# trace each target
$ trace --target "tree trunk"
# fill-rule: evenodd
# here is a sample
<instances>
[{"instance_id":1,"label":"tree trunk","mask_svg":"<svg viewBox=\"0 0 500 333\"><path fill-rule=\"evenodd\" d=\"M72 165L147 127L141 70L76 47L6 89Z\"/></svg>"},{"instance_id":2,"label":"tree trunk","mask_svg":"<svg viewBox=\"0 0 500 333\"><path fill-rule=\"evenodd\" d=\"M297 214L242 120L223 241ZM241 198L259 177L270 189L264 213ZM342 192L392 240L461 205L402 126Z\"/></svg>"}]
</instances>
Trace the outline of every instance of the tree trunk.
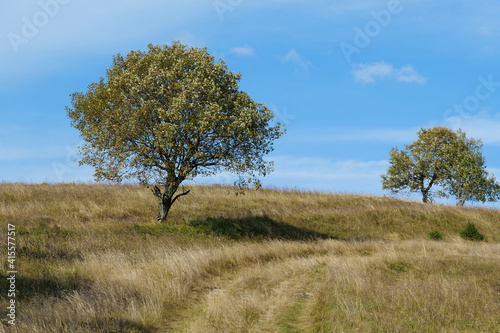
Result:
<instances>
[{"instance_id":1,"label":"tree trunk","mask_svg":"<svg viewBox=\"0 0 500 333\"><path fill-rule=\"evenodd\" d=\"M423 197L422 199L423 203L427 203L429 202L428 199L428 192L426 191L422 191Z\"/></svg>"},{"instance_id":2,"label":"tree trunk","mask_svg":"<svg viewBox=\"0 0 500 333\"><path fill-rule=\"evenodd\" d=\"M174 197L174 195L177 190L179 185L173 184L165 185L164 193L162 193L160 188L155 185L152 190L153 194L157 197L158 201L158 210L157 221L161 223L166 221L169 211L174 202L181 196L186 195L190 192L189 190L185 192L179 194Z\"/></svg>"},{"instance_id":3,"label":"tree trunk","mask_svg":"<svg viewBox=\"0 0 500 333\"><path fill-rule=\"evenodd\" d=\"M167 218L168 213L172 205L171 199L164 195L162 195L162 196L158 198L158 210L157 221L160 222L165 222Z\"/></svg>"},{"instance_id":4,"label":"tree trunk","mask_svg":"<svg viewBox=\"0 0 500 333\"><path fill-rule=\"evenodd\" d=\"M420 188L423 195L422 201L425 203L429 203L429 192L434 183L437 178L437 175L434 173L431 178L427 187L425 187L424 182L424 178L421 178Z\"/></svg>"},{"instance_id":5,"label":"tree trunk","mask_svg":"<svg viewBox=\"0 0 500 333\"><path fill-rule=\"evenodd\" d=\"M459 191L458 190L457 199L457 204L455 205L462 207L464 206L466 199L467 201L468 195L463 193L462 193Z\"/></svg>"}]
</instances>

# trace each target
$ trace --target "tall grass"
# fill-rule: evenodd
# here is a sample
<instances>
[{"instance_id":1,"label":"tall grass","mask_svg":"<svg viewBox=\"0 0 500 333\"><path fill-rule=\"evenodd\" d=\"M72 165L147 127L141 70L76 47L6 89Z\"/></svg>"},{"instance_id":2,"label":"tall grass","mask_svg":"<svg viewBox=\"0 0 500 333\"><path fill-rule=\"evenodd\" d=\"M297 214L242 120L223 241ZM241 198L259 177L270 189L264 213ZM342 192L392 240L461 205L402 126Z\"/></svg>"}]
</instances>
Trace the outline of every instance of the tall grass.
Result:
<instances>
[{"instance_id":1,"label":"tall grass","mask_svg":"<svg viewBox=\"0 0 500 333\"><path fill-rule=\"evenodd\" d=\"M194 186L189 196L181 198L173 207L168 219L168 225L175 226L205 225L205 229L226 223L245 225L259 219L274 232L286 225L305 231L311 231L342 239L402 239L427 238L429 232L435 230L441 233L445 239L458 234L469 223L474 223L490 242L500 242L500 212L493 209L424 204L419 202L380 197L294 191L260 190L250 190L244 195L235 196L233 188L217 186ZM147 188L139 186L87 185L64 184L60 185L41 184L37 185L13 184L0 184L0 217L6 220L17 221L21 228L31 229L42 226L50 228L58 227L62 230L93 236L111 233L126 233L127 227L154 223L158 203ZM100 241L102 237L92 237L89 241L93 239ZM199 223L208 219L208 223Z\"/></svg>"},{"instance_id":2,"label":"tall grass","mask_svg":"<svg viewBox=\"0 0 500 333\"><path fill-rule=\"evenodd\" d=\"M191 194L175 204L165 225L155 224L156 204L154 197L146 188L137 186L87 185L68 184L50 185L0 184L0 222L16 224L18 245L17 262L18 316L16 329L6 324L6 316L2 315L0 329L17 332L280 332L387 331L500 331L500 244L500 212L490 209L448 207L380 197L269 190L249 191L244 196L235 196L231 188L218 186L194 187ZM467 223L474 223L487 240L478 243L464 240L458 235ZM428 233L435 229L444 237L440 242L428 240ZM0 305L4 310L8 300L5 291L0 297ZM6 275L1 273L2 290L6 290Z\"/></svg>"}]
</instances>

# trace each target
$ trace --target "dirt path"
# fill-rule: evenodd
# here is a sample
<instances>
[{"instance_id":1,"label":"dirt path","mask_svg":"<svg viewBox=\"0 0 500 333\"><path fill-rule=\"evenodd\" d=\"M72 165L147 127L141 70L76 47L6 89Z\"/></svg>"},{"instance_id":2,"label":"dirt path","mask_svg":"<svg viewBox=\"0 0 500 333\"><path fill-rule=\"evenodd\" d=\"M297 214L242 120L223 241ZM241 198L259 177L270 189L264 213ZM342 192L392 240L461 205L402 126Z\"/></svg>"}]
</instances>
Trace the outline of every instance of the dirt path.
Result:
<instances>
[{"instance_id":1,"label":"dirt path","mask_svg":"<svg viewBox=\"0 0 500 333\"><path fill-rule=\"evenodd\" d=\"M492 318L500 308L500 302L494 297L495 277L498 271L498 246L485 244L476 246L465 243L442 243L414 241L401 242L345 243L322 241L312 246L318 251L305 250L301 253L296 252L287 257L269 258L231 268L207 277L199 282L182 309L177 312L175 318L164 331L169 332L207 333L218 332L321 332L384 329L391 331L427 331L444 324L451 331L463 331L474 327L487 331L498 326L500 322L484 320L482 316ZM473 298L484 301L472 302Z\"/></svg>"},{"instance_id":2,"label":"dirt path","mask_svg":"<svg viewBox=\"0 0 500 333\"><path fill-rule=\"evenodd\" d=\"M292 253L290 257L277 259L266 259L226 270L220 274L209 276L201 281L193 290L184 307L175 313L175 321L170 321L164 332L303 332L310 322L318 291L318 283L311 282L326 281L332 261L349 260L353 258L366 258L366 250L349 245L354 252L346 254L342 249L345 245L337 244L330 248L321 242L317 242L317 252L305 248L302 254Z\"/></svg>"}]
</instances>

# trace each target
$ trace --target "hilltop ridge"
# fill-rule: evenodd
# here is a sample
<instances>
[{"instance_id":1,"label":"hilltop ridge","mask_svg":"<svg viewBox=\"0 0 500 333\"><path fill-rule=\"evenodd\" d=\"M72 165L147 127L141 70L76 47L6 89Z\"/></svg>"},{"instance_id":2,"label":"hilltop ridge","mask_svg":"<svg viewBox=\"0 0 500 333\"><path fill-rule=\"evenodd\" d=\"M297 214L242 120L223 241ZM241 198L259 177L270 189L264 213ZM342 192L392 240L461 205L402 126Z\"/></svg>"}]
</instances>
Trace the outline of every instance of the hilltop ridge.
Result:
<instances>
[{"instance_id":1,"label":"hilltop ridge","mask_svg":"<svg viewBox=\"0 0 500 333\"><path fill-rule=\"evenodd\" d=\"M270 189L249 190L243 195L235 196L233 188L224 186L191 186L191 195L182 198L173 207L166 226L184 226L209 232L212 227L215 234L226 226L243 228L240 236L251 236L253 228L267 228L270 238L286 237L286 232L292 232L298 237L301 230L309 237L313 234L341 239L405 239L426 238L429 232L437 229L445 238L457 236L469 221L473 223L487 236L487 241L500 242L500 211L492 208L459 207L436 204L426 204L408 200L374 196ZM3 207L0 211L0 219L23 221L24 226L35 226L39 223L63 226L72 223L89 225L94 223L97 228L115 228L133 225L141 226L153 224L157 208L156 198L144 186L117 185L40 184L36 185L4 183L0 185L0 201ZM245 234L246 226L249 234Z\"/></svg>"}]
</instances>

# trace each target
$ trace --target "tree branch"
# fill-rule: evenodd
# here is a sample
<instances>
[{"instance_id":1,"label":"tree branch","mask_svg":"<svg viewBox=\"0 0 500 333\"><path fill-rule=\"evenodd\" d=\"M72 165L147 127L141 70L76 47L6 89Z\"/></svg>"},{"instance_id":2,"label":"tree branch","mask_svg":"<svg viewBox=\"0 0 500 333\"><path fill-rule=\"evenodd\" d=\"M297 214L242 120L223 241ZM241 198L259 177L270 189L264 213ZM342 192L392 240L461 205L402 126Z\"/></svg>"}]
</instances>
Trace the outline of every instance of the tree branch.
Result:
<instances>
[{"instance_id":1,"label":"tree branch","mask_svg":"<svg viewBox=\"0 0 500 333\"><path fill-rule=\"evenodd\" d=\"M160 188L158 186L154 185L154 186L151 190L153 193L157 198L161 198L162 196L162 194Z\"/></svg>"},{"instance_id":2,"label":"tree branch","mask_svg":"<svg viewBox=\"0 0 500 333\"><path fill-rule=\"evenodd\" d=\"M175 196L173 200L172 199L172 204L180 197L186 195L190 193L190 190L187 191L182 193L181 193Z\"/></svg>"}]
</instances>

